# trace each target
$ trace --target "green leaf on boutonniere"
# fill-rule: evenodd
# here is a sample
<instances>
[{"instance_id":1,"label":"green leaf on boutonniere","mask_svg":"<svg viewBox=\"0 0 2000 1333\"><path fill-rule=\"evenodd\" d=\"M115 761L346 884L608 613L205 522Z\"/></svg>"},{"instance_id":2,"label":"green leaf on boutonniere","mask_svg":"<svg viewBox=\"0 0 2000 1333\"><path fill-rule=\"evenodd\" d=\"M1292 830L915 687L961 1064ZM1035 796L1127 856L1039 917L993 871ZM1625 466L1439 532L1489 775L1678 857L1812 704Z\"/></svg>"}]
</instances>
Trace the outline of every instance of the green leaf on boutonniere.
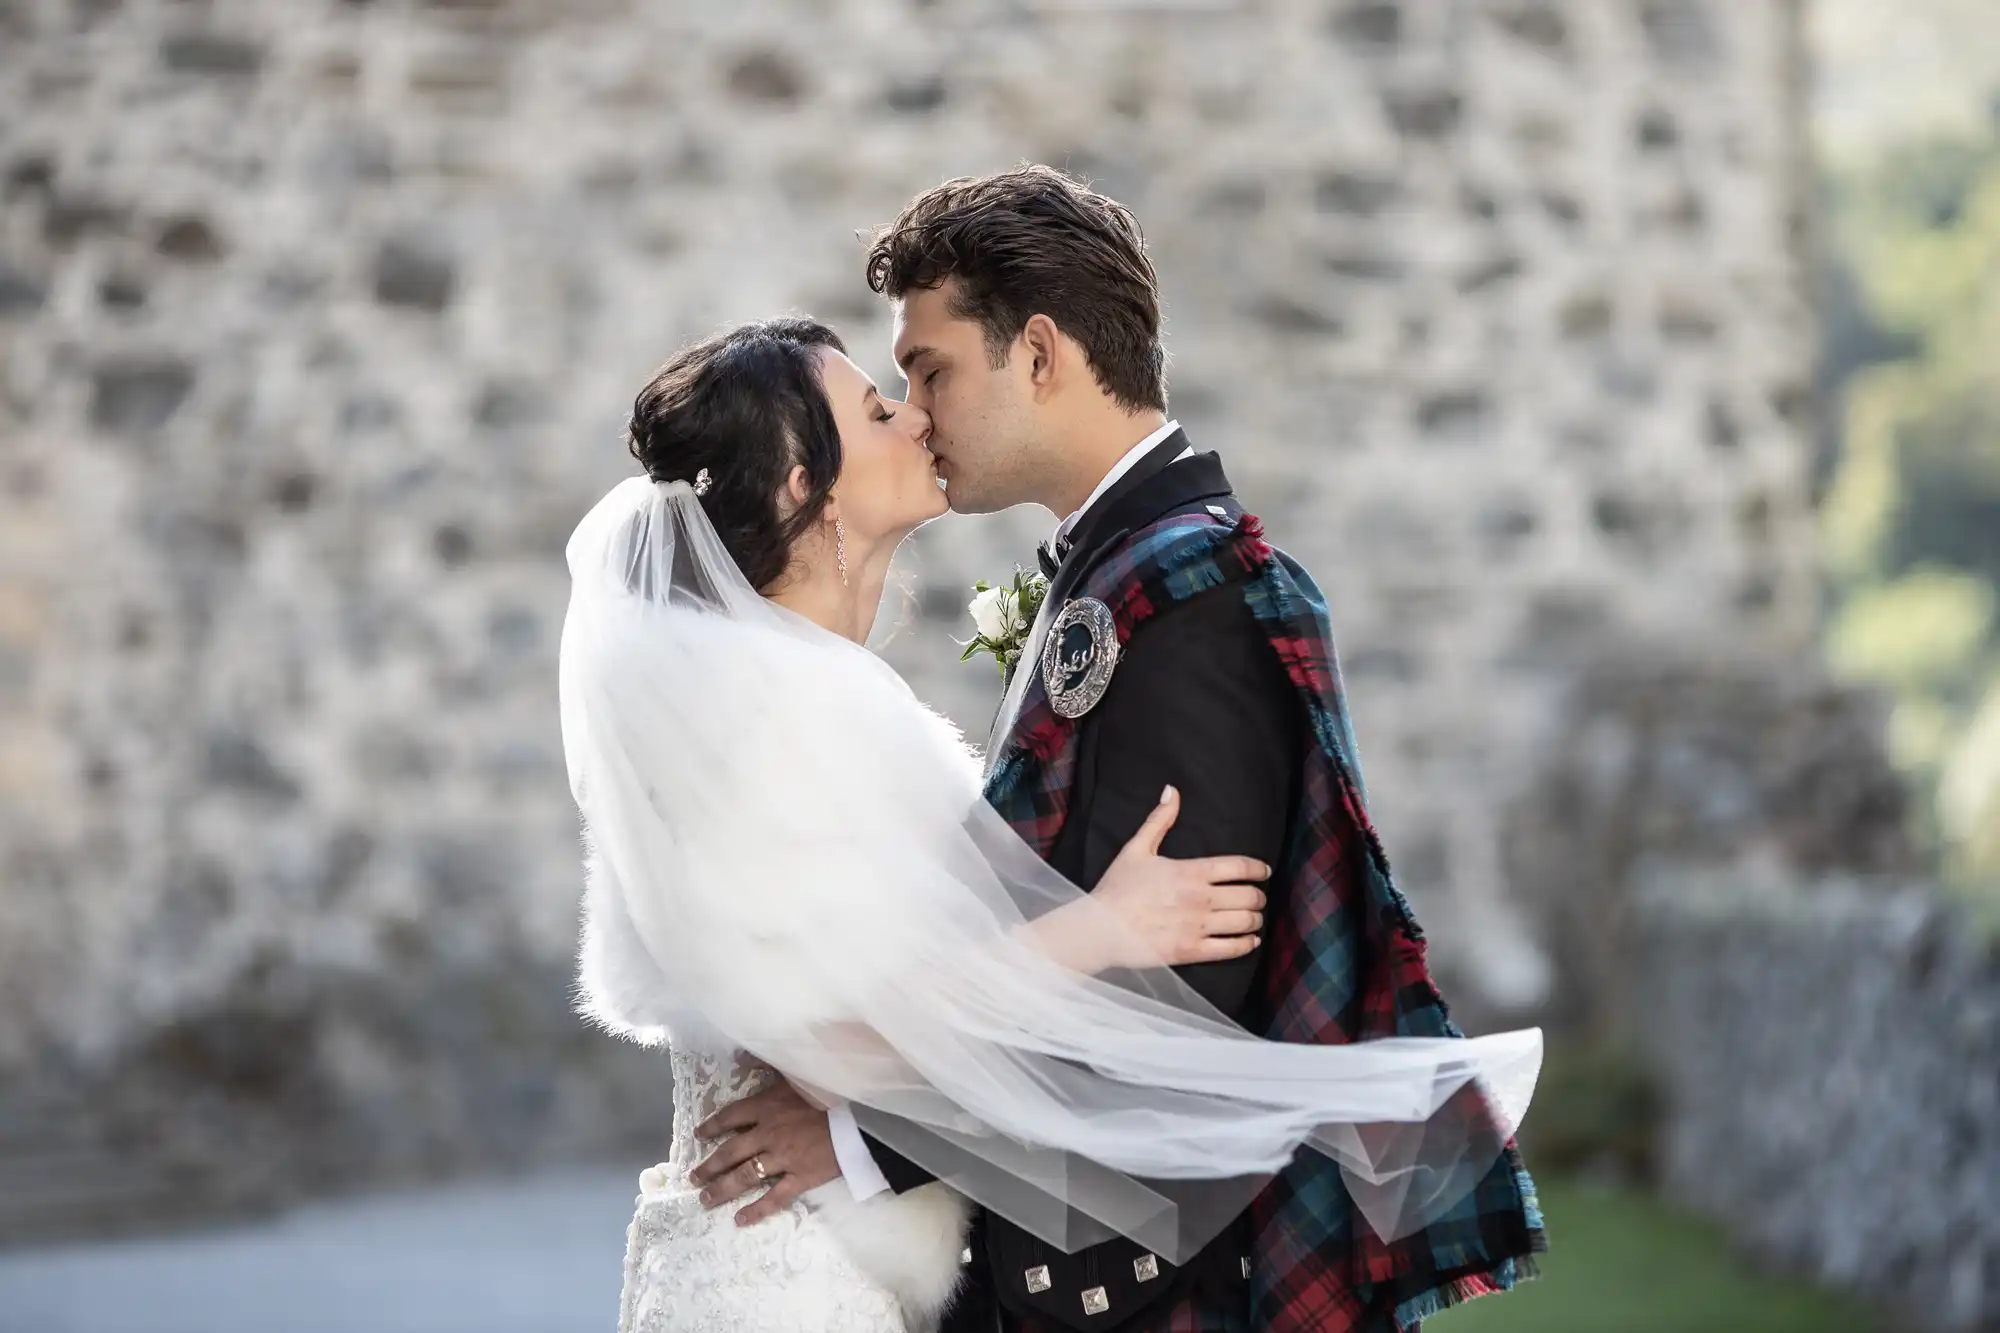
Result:
<instances>
[{"instance_id":1,"label":"green leaf on boutonniere","mask_svg":"<svg viewBox=\"0 0 2000 1333\"><path fill-rule=\"evenodd\" d=\"M1047 593L1047 580L1041 574L1017 568L1009 583L997 585L983 579L973 585L974 596L968 608L975 625L975 637L962 643L961 662L985 652L993 656L1004 674L1018 662L1039 609Z\"/></svg>"}]
</instances>

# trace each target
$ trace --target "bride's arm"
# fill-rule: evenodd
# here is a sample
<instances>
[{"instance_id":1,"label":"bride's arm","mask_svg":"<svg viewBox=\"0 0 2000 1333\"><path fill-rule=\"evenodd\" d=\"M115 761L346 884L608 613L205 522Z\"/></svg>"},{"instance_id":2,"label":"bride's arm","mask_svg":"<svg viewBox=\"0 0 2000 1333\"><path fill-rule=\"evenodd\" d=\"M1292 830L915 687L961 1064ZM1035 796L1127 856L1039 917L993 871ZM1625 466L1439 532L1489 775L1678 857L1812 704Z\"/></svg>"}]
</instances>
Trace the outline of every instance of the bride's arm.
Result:
<instances>
[{"instance_id":1,"label":"bride's arm","mask_svg":"<svg viewBox=\"0 0 2000 1333\"><path fill-rule=\"evenodd\" d=\"M1182 801L1176 788L1167 787L1160 802L1123 847L1090 894L1017 927L1015 937L1057 964L1091 976L1115 968L1152 968L1239 958L1256 947L1266 895L1255 884L1270 878L1271 867L1253 858L1232 855L1180 861L1160 856L1160 846L1179 816Z\"/></svg>"},{"instance_id":2,"label":"bride's arm","mask_svg":"<svg viewBox=\"0 0 2000 1333\"><path fill-rule=\"evenodd\" d=\"M1092 931L1074 928L1081 903L1072 903L1019 926L1014 933L1015 938L1060 966L1093 976L1111 967L1109 951Z\"/></svg>"}]
</instances>

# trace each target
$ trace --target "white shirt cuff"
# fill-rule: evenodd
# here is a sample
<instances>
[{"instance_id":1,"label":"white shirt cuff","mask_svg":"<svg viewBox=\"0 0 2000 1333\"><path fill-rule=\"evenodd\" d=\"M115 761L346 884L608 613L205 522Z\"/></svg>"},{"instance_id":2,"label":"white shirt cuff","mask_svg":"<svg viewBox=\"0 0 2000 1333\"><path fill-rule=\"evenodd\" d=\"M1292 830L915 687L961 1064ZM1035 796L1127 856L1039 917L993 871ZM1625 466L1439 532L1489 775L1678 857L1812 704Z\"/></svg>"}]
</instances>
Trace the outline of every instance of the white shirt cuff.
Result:
<instances>
[{"instance_id":1,"label":"white shirt cuff","mask_svg":"<svg viewBox=\"0 0 2000 1333\"><path fill-rule=\"evenodd\" d=\"M863 1139L850 1107L843 1103L830 1108L827 1113L834 1152L843 1177L856 1201L861 1201L891 1188Z\"/></svg>"}]
</instances>

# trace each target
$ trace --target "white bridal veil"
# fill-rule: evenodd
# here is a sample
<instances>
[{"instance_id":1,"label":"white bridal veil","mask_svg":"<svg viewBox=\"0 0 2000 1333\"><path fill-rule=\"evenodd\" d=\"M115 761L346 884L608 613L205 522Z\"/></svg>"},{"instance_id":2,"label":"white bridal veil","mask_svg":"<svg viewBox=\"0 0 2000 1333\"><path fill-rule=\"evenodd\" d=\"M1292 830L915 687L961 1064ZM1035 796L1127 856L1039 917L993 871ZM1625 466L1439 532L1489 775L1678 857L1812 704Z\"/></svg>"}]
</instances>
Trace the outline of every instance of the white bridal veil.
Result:
<instances>
[{"instance_id":1,"label":"white bridal veil","mask_svg":"<svg viewBox=\"0 0 2000 1333\"><path fill-rule=\"evenodd\" d=\"M1045 865L981 798L978 760L884 661L762 598L738 572L689 485L632 478L613 489L578 526L566 550L574 587L560 647L561 717L570 781L586 827L591 884L581 977L586 1008L604 1023L637 1039L752 1051L824 1101L847 1100L866 1129L969 1196L1069 1252L1123 1233L1172 1261L1185 1262L1303 1148L1335 1159L1366 1222L1388 1240L1416 1230L1462 1198L1488 1171L1525 1112L1540 1068L1541 1036L1534 1029L1471 1040L1395 1039L1344 1046L1289 1045L1257 1039L1228 1021L1165 967L1086 976L1047 959L1022 936L1024 923L1061 910L1064 931L1120 932L1113 915Z\"/></svg>"}]
</instances>

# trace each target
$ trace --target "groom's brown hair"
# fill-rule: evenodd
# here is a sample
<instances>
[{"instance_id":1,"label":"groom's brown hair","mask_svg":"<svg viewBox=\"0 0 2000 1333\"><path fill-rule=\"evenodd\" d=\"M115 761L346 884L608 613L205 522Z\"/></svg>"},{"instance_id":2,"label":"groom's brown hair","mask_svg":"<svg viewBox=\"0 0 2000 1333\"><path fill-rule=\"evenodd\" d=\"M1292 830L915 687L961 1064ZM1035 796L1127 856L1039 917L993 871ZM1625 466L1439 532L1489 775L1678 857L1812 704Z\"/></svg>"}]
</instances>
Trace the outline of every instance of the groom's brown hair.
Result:
<instances>
[{"instance_id":1,"label":"groom's brown hair","mask_svg":"<svg viewBox=\"0 0 2000 1333\"><path fill-rule=\"evenodd\" d=\"M1157 280L1139 225L1128 208L1045 165L1024 165L1010 171L946 181L913 199L894 222L877 233L869 253L866 274L871 289L893 299L955 279L951 314L980 323L994 367L1001 366L1029 318L1042 312L1083 348L1099 385L1128 411L1166 410L1165 355L1160 340L1161 314Z\"/></svg>"}]
</instances>

